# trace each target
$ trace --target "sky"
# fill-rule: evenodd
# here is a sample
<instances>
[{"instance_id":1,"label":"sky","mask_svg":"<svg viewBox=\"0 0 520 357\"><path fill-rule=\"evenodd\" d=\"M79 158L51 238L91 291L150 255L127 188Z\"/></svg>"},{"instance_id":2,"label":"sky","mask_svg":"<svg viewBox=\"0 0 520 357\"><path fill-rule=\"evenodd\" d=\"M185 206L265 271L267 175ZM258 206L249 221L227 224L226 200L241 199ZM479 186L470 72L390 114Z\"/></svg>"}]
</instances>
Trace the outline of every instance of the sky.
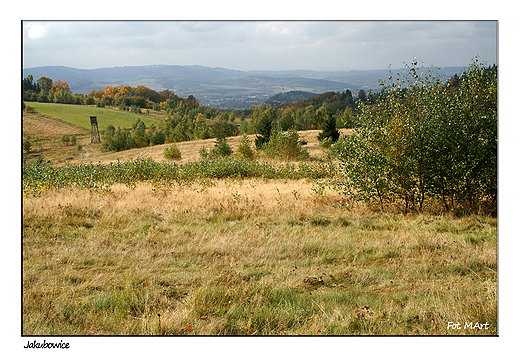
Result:
<instances>
[{"instance_id":1,"label":"sky","mask_svg":"<svg viewBox=\"0 0 520 357\"><path fill-rule=\"evenodd\" d=\"M410 64L415 56L423 66L468 66L477 54L480 61L486 61L490 64L497 63L497 21L461 21L23 21L22 58L24 68L59 65L84 69L124 66L157 65L199 65L247 71L252 70L362 70L396 68L403 68L403 62Z\"/></svg>"}]
</instances>

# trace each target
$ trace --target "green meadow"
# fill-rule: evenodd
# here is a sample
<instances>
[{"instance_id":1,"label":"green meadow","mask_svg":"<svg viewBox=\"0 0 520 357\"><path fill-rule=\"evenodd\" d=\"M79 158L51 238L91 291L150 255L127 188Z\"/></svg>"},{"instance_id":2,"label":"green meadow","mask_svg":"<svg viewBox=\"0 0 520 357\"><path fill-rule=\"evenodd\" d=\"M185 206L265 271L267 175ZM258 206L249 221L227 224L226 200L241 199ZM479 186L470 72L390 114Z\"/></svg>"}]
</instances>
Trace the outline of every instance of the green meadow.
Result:
<instances>
[{"instance_id":1,"label":"green meadow","mask_svg":"<svg viewBox=\"0 0 520 357\"><path fill-rule=\"evenodd\" d=\"M129 128L140 118L148 127L152 124L159 125L161 120L141 114L137 114L132 112L121 111L117 109L101 108L92 106L48 103L31 102L29 106L37 112L56 117L64 121L81 127L87 129L91 129L90 116L97 116L99 129L104 130L109 125L113 125L114 127Z\"/></svg>"}]
</instances>

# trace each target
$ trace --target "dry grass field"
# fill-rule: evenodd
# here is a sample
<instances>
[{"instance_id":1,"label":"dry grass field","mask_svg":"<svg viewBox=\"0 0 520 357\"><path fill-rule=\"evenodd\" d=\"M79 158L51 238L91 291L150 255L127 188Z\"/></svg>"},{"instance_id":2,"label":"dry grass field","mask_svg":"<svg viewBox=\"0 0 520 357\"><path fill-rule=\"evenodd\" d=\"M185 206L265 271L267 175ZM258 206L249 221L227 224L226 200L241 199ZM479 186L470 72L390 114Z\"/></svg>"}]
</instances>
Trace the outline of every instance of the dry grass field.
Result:
<instances>
[{"instance_id":1,"label":"dry grass field","mask_svg":"<svg viewBox=\"0 0 520 357\"><path fill-rule=\"evenodd\" d=\"M187 185L177 184L159 189L144 182L133 188L117 184L104 193L72 188L45 191L38 195L23 195L23 292L22 335L497 335L497 219L493 217L387 213L376 212L361 203L352 203L347 210L337 204L341 197L337 192L313 180L207 179ZM74 156L57 146L55 151L45 151L49 140L42 152L46 160L51 154L53 164L123 161L138 157L163 161L166 145L115 153L100 154L99 146L87 144ZM214 139L178 144L182 157L180 163L198 160L200 147L213 147ZM317 132L300 132L312 157L324 157L316 138ZM234 151L240 141L237 137L227 139ZM71 135L71 127L58 135Z\"/></svg>"},{"instance_id":2,"label":"dry grass field","mask_svg":"<svg viewBox=\"0 0 520 357\"><path fill-rule=\"evenodd\" d=\"M115 186L112 193L100 194L84 190L62 190L25 198L23 204L23 334L32 335L185 335L359 335L437 335L456 334L497 335L497 219L475 216L456 218L443 216L386 214L372 212L361 205L348 211L334 207L335 192L316 194L310 182L270 180L218 180L209 185L180 186L160 193L145 184L135 187ZM447 329L451 323L471 324L473 328Z\"/></svg>"}]
</instances>

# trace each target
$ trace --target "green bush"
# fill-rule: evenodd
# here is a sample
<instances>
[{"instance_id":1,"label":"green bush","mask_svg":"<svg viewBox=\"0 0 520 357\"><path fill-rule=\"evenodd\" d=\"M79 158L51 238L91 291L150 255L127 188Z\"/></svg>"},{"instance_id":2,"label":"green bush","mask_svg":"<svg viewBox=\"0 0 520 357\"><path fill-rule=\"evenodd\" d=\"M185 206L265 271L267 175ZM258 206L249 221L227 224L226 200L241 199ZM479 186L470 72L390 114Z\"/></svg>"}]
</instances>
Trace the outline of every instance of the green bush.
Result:
<instances>
[{"instance_id":1,"label":"green bush","mask_svg":"<svg viewBox=\"0 0 520 357\"><path fill-rule=\"evenodd\" d=\"M112 125L108 125L107 129L103 134L102 146L101 150L104 152L109 151L121 151L130 149L134 147L134 141L130 130L118 128L116 130Z\"/></svg>"},{"instance_id":2,"label":"green bush","mask_svg":"<svg viewBox=\"0 0 520 357\"><path fill-rule=\"evenodd\" d=\"M156 129L152 135L151 134L149 139L151 145L160 145L165 143L166 139L166 137L162 129Z\"/></svg>"},{"instance_id":3,"label":"green bush","mask_svg":"<svg viewBox=\"0 0 520 357\"><path fill-rule=\"evenodd\" d=\"M209 153L207 149L203 146L199 151L199 155L202 159L206 159L209 158Z\"/></svg>"},{"instance_id":4,"label":"green bush","mask_svg":"<svg viewBox=\"0 0 520 357\"><path fill-rule=\"evenodd\" d=\"M268 157L275 158L280 158L286 160L290 160L305 159L309 157L308 151L302 147L302 144L299 140L299 136L296 130L293 129L286 132L278 131L274 132L265 148L265 152Z\"/></svg>"},{"instance_id":5,"label":"green bush","mask_svg":"<svg viewBox=\"0 0 520 357\"><path fill-rule=\"evenodd\" d=\"M212 158L226 157L231 155L233 151L225 139L225 138L221 139L217 139L215 143L215 145L210 152L209 156Z\"/></svg>"},{"instance_id":6,"label":"green bush","mask_svg":"<svg viewBox=\"0 0 520 357\"><path fill-rule=\"evenodd\" d=\"M28 140L27 139L23 141L23 149L26 153L30 152L32 145L32 143Z\"/></svg>"},{"instance_id":7,"label":"green bush","mask_svg":"<svg viewBox=\"0 0 520 357\"><path fill-rule=\"evenodd\" d=\"M129 110L134 113L138 114L142 114L141 109L139 106L135 105L131 105Z\"/></svg>"},{"instance_id":8,"label":"green bush","mask_svg":"<svg viewBox=\"0 0 520 357\"><path fill-rule=\"evenodd\" d=\"M190 162L180 165L176 163L159 163L150 159L138 159L125 162L113 162L106 165L95 165L91 164L83 165L68 165L60 167L54 167L42 159L34 163L27 163L25 158L22 162L22 185L23 193L38 195L44 191L69 187L99 191L109 191L113 184L118 183L133 187L140 182L148 182L154 185L171 186L175 180L181 183L189 183L199 180L233 178L292 179L296 180L305 179L317 180L334 177L337 173L335 166L331 162L325 163L302 162L298 166L293 163L288 163L277 165L265 162L261 163L255 160L248 160L231 157L222 157L209 160Z\"/></svg>"},{"instance_id":9,"label":"green bush","mask_svg":"<svg viewBox=\"0 0 520 357\"><path fill-rule=\"evenodd\" d=\"M181 159L181 155L180 151L176 145L174 144L170 146L165 150L164 158L165 157L166 159L175 160L179 160Z\"/></svg>"},{"instance_id":10,"label":"green bush","mask_svg":"<svg viewBox=\"0 0 520 357\"><path fill-rule=\"evenodd\" d=\"M243 134L239 145L237 149L237 157L249 160L253 159L255 154L252 148L251 147L251 142L248 137L247 134Z\"/></svg>"}]
</instances>

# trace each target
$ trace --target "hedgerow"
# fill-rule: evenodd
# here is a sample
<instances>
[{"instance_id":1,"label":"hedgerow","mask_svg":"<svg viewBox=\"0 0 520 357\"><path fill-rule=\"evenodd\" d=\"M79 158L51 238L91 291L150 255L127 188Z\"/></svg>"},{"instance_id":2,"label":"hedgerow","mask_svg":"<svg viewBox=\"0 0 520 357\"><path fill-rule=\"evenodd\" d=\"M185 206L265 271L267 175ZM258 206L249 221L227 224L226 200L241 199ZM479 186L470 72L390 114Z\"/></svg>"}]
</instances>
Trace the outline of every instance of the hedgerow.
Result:
<instances>
[{"instance_id":1,"label":"hedgerow","mask_svg":"<svg viewBox=\"0 0 520 357\"><path fill-rule=\"evenodd\" d=\"M251 178L274 179L319 179L332 177L337 173L333 163L312 162L305 162L298 165L290 163L282 164L274 164L233 157L225 157L213 159L204 159L199 161L182 164L169 162L159 163L150 158L145 160L140 158L125 162L113 162L107 165L93 164L68 165L61 167L55 167L41 160L35 163L28 163L24 160L22 165L23 171L23 193L37 195L44 191L69 187L99 191L110 191L111 186L118 183L133 187L142 181L156 185L171 185L175 183L182 184L205 179L224 179L229 178L242 179Z\"/></svg>"}]
</instances>

